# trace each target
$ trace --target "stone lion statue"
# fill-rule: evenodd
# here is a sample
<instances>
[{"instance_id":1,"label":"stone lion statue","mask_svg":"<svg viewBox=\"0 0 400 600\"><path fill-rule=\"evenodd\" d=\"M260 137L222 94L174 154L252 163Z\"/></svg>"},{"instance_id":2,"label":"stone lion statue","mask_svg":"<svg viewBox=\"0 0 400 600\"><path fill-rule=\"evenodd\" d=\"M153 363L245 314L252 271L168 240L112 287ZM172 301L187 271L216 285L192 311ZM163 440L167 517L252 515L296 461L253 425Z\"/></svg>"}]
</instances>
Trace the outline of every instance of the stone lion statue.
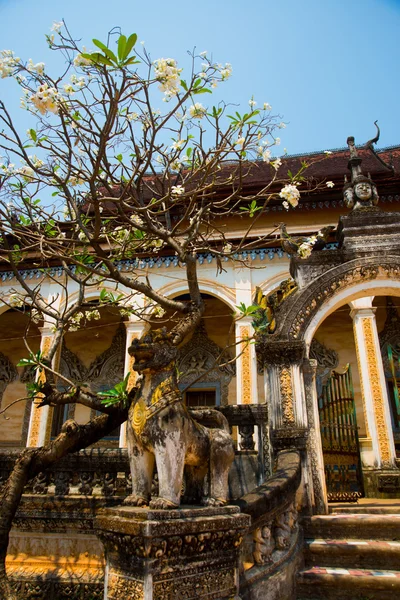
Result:
<instances>
[{"instance_id":1,"label":"stone lion statue","mask_svg":"<svg viewBox=\"0 0 400 600\"><path fill-rule=\"evenodd\" d=\"M228 492L228 473L234 457L234 451L227 420L220 412L211 409L190 411L185 406L177 382L175 363L178 349L171 343L170 335L164 329L149 332L133 342L127 352L135 358L134 369L142 375L133 401L129 410L127 429L128 449L132 479L132 494L123 501L126 505L142 506L150 505L153 509L179 508L184 471L188 501L195 504L201 501L204 505L218 506L226 503ZM160 496L150 501L155 463L157 467ZM208 472L208 494L204 495L204 480ZM209 426L205 426L201 421L206 421Z\"/></svg>"}]
</instances>

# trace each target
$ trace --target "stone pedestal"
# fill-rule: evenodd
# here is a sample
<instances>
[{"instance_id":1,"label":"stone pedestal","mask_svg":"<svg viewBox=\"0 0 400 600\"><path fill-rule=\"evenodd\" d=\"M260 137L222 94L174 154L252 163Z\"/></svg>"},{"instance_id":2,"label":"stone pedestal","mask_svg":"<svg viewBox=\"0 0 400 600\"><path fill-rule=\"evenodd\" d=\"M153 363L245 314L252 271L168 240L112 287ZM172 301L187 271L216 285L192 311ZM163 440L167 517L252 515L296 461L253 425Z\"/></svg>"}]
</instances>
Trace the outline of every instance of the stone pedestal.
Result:
<instances>
[{"instance_id":1,"label":"stone pedestal","mask_svg":"<svg viewBox=\"0 0 400 600\"><path fill-rule=\"evenodd\" d=\"M242 539L250 524L250 516L239 513L239 507L230 506L219 508L201 508L191 507L165 511L142 508L125 507L106 509L97 519L98 534L104 545L106 558L105 600L178 600L204 598L215 600L233 598L238 594L239 572L239 553Z\"/></svg>"}]
</instances>

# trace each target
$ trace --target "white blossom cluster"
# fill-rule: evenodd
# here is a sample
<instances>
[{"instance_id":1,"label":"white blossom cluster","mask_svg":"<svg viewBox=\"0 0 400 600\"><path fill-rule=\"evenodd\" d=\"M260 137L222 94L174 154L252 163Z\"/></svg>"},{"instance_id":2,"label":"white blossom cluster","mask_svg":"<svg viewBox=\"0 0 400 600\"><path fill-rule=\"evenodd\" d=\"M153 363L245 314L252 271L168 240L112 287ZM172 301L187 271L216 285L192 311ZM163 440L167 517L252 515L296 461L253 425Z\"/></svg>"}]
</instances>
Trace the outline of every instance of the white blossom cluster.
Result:
<instances>
[{"instance_id":1,"label":"white blossom cluster","mask_svg":"<svg viewBox=\"0 0 400 600\"><path fill-rule=\"evenodd\" d=\"M73 315L69 321L69 331L77 331L81 326L81 322L85 316L86 321L99 320L101 317L99 310L93 308L93 310L82 312L78 312Z\"/></svg>"},{"instance_id":2,"label":"white blossom cluster","mask_svg":"<svg viewBox=\"0 0 400 600\"><path fill-rule=\"evenodd\" d=\"M191 106L190 105L189 112L190 116L193 118L201 119L202 118L207 114L207 110L202 104L198 102Z\"/></svg>"},{"instance_id":3,"label":"white blossom cluster","mask_svg":"<svg viewBox=\"0 0 400 600\"><path fill-rule=\"evenodd\" d=\"M171 194L174 199L178 198L184 195L185 191L185 189L182 185L178 185L176 186L172 186L171 189Z\"/></svg>"},{"instance_id":4,"label":"white blossom cluster","mask_svg":"<svg viewBox=\"0 0 400 600\"><path fill-rule=\"evenodd\" d=\"M38 87L37 92L29 98L30 100L37 110L43 115L49 111L55 114L58 113L60 103L62 98L57 89L53 87L49 87L46 82Z\"/></svg>"},{"instance_id":5,"label":"white blossom cluster","mask_svg":"<svg viewBox=\"0 0 400 600\"><path fill-rule=\"evenodd\" d=\"M20 61L20 58L14 55L13 51L9 50L2 50L0 53L0 77L5 78L11 76L15 67L17 66Z\"/></svg>"},{"instance_id":6,"label":"white blossom cluster","mask_svg":"<svg viewBox=\"0 0 400 600\"><path fill-rule=\"evenodd\" d=\"M154 67L156 78L160 83L159 89L165 93L166 99L174 96L178 93L178 89L180 82L180 74L182 70L177 67L177 63L174 59L168 58L166 59L162 58L154 61Z\"/></svg>"},{"instance_id":7,"label":"white blossom cluster","mask_svg":"<svg viewBox=\"0 0 400 600\"><path fill-rule=\"evenodd\" d=\"M298 249L298 255L302 258L304 259L309 257L312 251L312 249L317 240L317 236L311 236L309 239L301 244Z\"/></svg>"},{"instance_id":8,"label":"white blossom cluster","mask_svg":"<svg viewBox=\"0 0 400 600\"><path fill-rule=\"evenodd\" d=\"M44 74L45 64L44 62L40 62L35 64L33 63L32 59L29 59L27 66L27 70L30 72L35 72L39 75L43 75Z\"/></svg>"},{"instance_id":9,"label":"white blossom cluster","mask_svg":"<svg viewBox=\"0 0 400 600\"><path fill-rule=\"evenodd\" d=\"M288 204L290 204L293 208L297 206L300 197L300 193L298 189L295 185L291 184L286 184L281 190L279 196L284 199L284 205L288 210Z\"/></svg>"},{"instance_id":10,"label":"white blossom cluster","mask_svg":"<svg viewBox=\"0 0 400 600\"><path fill-rule=\"evenodd\" d=\"M13 307L14 308L19 308L23 306L24 304L23 298L17 293L14 293L9 296L8 301L9 306Z\"/></svg>"}]
</instances>

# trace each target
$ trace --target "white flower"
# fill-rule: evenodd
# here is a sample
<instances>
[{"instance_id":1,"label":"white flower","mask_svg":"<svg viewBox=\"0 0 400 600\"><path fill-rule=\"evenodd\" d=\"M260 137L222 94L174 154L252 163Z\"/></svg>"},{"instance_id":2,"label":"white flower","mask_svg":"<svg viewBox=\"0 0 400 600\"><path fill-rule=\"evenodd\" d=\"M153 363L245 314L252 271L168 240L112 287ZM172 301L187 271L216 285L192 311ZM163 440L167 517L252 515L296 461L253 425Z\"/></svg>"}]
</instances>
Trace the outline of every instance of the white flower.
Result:
<instances>
[{"instance_id":1,"label":"white flower","mask_svg":"<svg viewBox=\"0 0 400 600\"><path fill-rule=\"evenodd\" d=\"M71 95L75 93L75 92L74 88L72 84L65 84L63 87L65 93L69 95Z\"/></svg>"},{"instance_id":2,"label":"white flower","mask_svg":"<svg viewBox=\"0 0 400 600\"><path fill-rule=\"evenodd\" d=\"M200 103L195 103L194 105L190 106L189 111L189 113L192 118L196 118L200 119L204 117L206 115L207 109Z\"/></svg>"},{"instance_id":3,"label":"white flower","mask_svg":"<svg viewBox=\"0 0 400 600\"><path fill-rule=\"evenodd\" d=\"M153 316L156 318L162 318L165 314L165 309L158 305L154 308L153 312Z\"/></svg>"},{"instance_id":4,"label":"white flower","mask_svg":"<svg viewBox=\"0 0 400 600\"><path fill-rule=\"evenodd\" d=\"M57 90L53 87L49 87L47 83L45 83L39 86L35 94L31 96L29 100L30 100L37 110L42 114L46 114L48 111L54 113L58 113L60 101L62 100L62 98Z\"/></svg>"},{"instance_id":5,"label":"white flower","mask_svg":"<svg viewBox=\"0 0 400 600\"><path fill-rule=\"evenodd\" d=\"M298 249L298 255L302 258L304 259L307 258L311 255L312 249L312 245L306 242L305 242L301 244Z\"/></svg>"},{"instance_id":6,"label":"white flower","mask_svg":"<svg viewBox=\"0 0 400 600\"><path fill-rule=\"evenodd\" d=\"M29 155L31 156L28 157L31 162L35 168L41 168L44 164L44 162L35 155L33 156Z\"/></svg>"},{"instance_id":7,"label":"white flower","mask_svg":"<svg viewBox=\"0 0 400 600\"><path fill-rule=\"evenodd\" d=\"M84 184L84 180L82 178L75 176L71 175L69 179L69 184L74 187L80 185Z\"/></svg>"},{"instance_id":8,"label":"white flower","mask_svg":"<svg viewBox=\"0 0 400 600\"><path fill-rule=\"evenodd\" d=\"M26 181L31 181L34 177L35 173L33 169L27 165L23 165L22 167L17 170L17 173L21 175L25 180Z\"/></svg>"},{"instance_id":9,"label":"white flower","mask_svg":"<svg viewBox=\"0 0 400 600\"><path fill-rule=\"evenodd\" d=\"M51 32L52 31L56 33L59 33L60 31L60 30L64 24L63 21L59 21L61 22L53 22L53 24L51 28Z\"/></svg>"},{"instance_id":10,"label":"white flower","mask_svg":"<svg viewBox=\"0 0 400 600\"><path fill-rule=\"evenodd\" d=\"M276 145L280 145L281 141L282 140L278 137L275 138L275 143Z\"/></svg>"},{"instance_id":11,"label":"white flower","mask_svg":"<svg viewBox=\"0 0 400 600\"><path fill-rule=\"evenodd\" d=\"M268 111L272 110L272 106L268 103L266 101L263 105L263 109L266 110L270 110Z\"/></svg>"},{"instance_id":12,"label":"white flower","mask_svg":"<svg viewBox=\"0 0 400 600\"><path fill-rule=\"evenodd\" d=\"M298 189L295 185L289 184L288 184L282 188L280 193L279 196L288 202L292 207L297 207L300 196L300 193Z\"/></svg>"},{"instance_id":13,"label":"white flower","mask_svg":"<svg viewBox=\"0 0 400 600\"><path fill-rule=\"evenodd\" d=\"M177 94L178 92L180 81L180 74L182 70L177 68L177 63L174 59L168 58L167 59L161 58L153 62L156 78L160 83L159 89L164 92L167 99Z\"/></svg>"},{"instance_id":14,"label":"white flower","mask_svg":"<svg viewBox=\"0 0 400 600\"><path fill-rule=\"evenodd\" d=\"M244 142L245 144L245 138L243 137L241 137L237 139L235 143L237 145L243 146Z\"/></svg>"},{"instance_id":15,"label":"white flower","mask_svg":"<svg viewBox=\"0 0 400 600\"><path fill-rule=\"evenodd\" d=\"M171 145L171 149L174 150L179 150L183 147L186 142L186 140L180 139L176 141Z\"/></svg>"},{"instance_id":16,"label":"white flower","mask_svg":"<svg viewBox=\"0 0 400 600\"><path fill-rule=\"evenodd\" d=\"M223 247L222 251L225 253L230 253L232 250L232 244L228 243L226 243Z\"/></svg>"},{"instance_id":17,"label":"white flower","mask_svg":"<svg viewBox=\"0 0 400 600\"><path fill-rule=\"evenodd\" d=\"M286 128L286 124L282 122L281 123L280 122L278 126L281 130L282 129Z\"/></svg>"},{"instance_id":18,"label":"white flower","mask_svg":"<svg viewBox=\"0 0 400 600\"><path fill-rule=\"evenodd\" d=\"M332 151L326 150L325 149L324 154L328 155L332 154Z\"/></svg>"},{"instance_id":19,"label":"white flower","mask_svg":"<svg viewBox=\"0 0 400 600\"><path fill-rule=\"evenodd\" d=\"M128 121L133 121L137 120L139 116L138 113L134 112L133 113L129 113L126 118L127 118Z\"/></svg>"},{"instance_id":20,"label":"white flower","mask_svg":"<svg viewBox=\"0 0 400 600\"><path fill-rule=\"evenodd\" d=\"M178 198L185 194L185 189L182 185L178 185L176 186L172 186L171 189L171 193L172 197Z\"/></svg>"},{"instance_id":21,"label":"white flower","mask_svg":"<svg viewBox=\"0 0 400 600\"><path fill-rule=\"evenodd\" d=\"M232 66L230 63L226 63L224 67L220 66L219 67L222 80L223 81L227 80L232 74Z\"/></svg>"},{"instance_id":22,"label":"white flower","mask_svg":"<svg viewBox=\"0 0 400 600\"><path fill-rule=\"evenodd\" d=\"M252 108L254 108L257 104L256 100L255 102L253 98L253 96L248 102L249 106Z\"/></svg>"},{"instance_id":23,"label":"white flower","mask_svg":"<svg viewBox=\"0 0 400 600\"><path fill-rule=\"evenodd\" d=\"M24 302L22 298L19 294L15 293L13 294L11 294L8 300L8 304L12 307L15 308L22 307L24 304Z\"/></svg>"},{"instance_id":24,"label":"white flower","mask_svg":"<svg viewBox=\"0 0 400 600\"><path fill-rule=\"evenodd\" d=\"M4 50L0 52L0 78L4 78L8 77L12 75L15 67L17 66L20 61L20 58L14 55L13 51L9 50Z\"/></svg>"},{"instance_id":25,"label":"white flower","mask_svg":"<svg viewBox=\"0 0 400 600\"><path fill-rule=\"evenodd\" d=\"M131 222L138 226L143 226L144 222L142 218L138 215L136 214L132 214L130 218Z\"/></svg>"},{"instance_id":26,"label":"white flower","mask_svg":"<svg viewBox=\"0 0 400 600\"><path fill-rule=\"evenodd\" d=\"M334 187L334 182L330 181L327 181L326 184L326 186L330 188Z\"/></svg>"},{"instance_id":27,"label":"white flower","mask_svg":"<svg viewBox=\"0 0 400 600\"><path fill-rule=\"evenodd\" d=\"M78 54L74 59L73 62L75 67L83 67L88 66L92 64L91 60L88 59L83 57L82 54Z\"/></svg>"},{"instance_id":28,"label":"white flower","mask_svg":"<svg viewBox=\"0 0 400 600\"><path fill-rule=\"evenodd\" d=\"M289 210L290 205L289 204L285 199L282 203L283 207L287 210Z\"/></svg>"},{"instance_id":29,"label":"white flower","mask_svg":"<svg viewBox=\"0 0 400 600\"><path fill-rule=\"evenodd\" d=\"M275 169L276 170L278 170L280 167L282 163L282 160L280 158L276 158L271 164Z\"/></svg>"},{"instance_id":30,"label":"white flower","mask_svg":"<svg viewBox=\"0 0 400 600\"><path fill-rule=\"evenodd\" d=\"M41 62L34 64L32 60L33 59L29 59L27 66L27 70L31 72L35 72L39 75L43 75L45 66L45 62Z\"/></svg>"},{"instance_id":31,"label":"white flower","mask_svg":"<svg viewBox=\"0 0 400 600\"><path fill-rule=\"evenodd\" d=\"M175 160L171 162L170 167L172 171L178 171L182 168L182 164L179 160Z\"/></svg>"},{"instance_id":32,"label":"white flower","mask_svg":"<svg viewBox=\"0 0 400 600\"><path fill-rule=\"evenodd\" d=\"M199 54L200 57L205 58L207 54L207 51L204 51Z\"/></svg>"},{"instance_id":33,"label":"white flower","mask_svg":"<svg viewBox=\"0 0 400 600\"><path fill-rule=\"evenodd\" d=\"M268 163L270 162L271 152L268 148L264 149L261 145L261 155L264 162Z\"/></svg>"},{"instance_id":34,"label":"white flower","mask_svg":"<svg viewBox=\"0 0 400 600\"><path fill-rule=\"evenodd\" d=\"M85 243L89 241L89 240L86 234L82 231L80 231L78 235L79 240Z\"/></svg>"}]
</instances>

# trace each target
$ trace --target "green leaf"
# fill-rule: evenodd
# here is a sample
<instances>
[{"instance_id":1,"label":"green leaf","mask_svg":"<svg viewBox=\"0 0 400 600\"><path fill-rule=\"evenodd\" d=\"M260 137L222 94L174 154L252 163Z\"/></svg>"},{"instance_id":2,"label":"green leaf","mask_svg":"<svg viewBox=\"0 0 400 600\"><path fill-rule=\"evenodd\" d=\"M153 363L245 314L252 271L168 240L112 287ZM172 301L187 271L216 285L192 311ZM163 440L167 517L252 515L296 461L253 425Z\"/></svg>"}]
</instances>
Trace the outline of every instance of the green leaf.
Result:
<instances>
[{"instance_id":1,"label":"green leaf","mask_svg":"<svg viewBox=\"0 0 400 600\"><path fill-rule=\"evenodd\" d=\"M105 44L100 41L96 39L92 40L95 45L102 50L107 57L116 64L118 63L117 57L115 55Z\"/></svg>"},{"instance_id":2,"label":"green leaf","mask_svg":"<svg viewBox=\"0 0 400 600\"><path fill-rule=\"evenodd\" d=\"M138 34L134 33L129 36L129 37L126 43L125 48L123 59L125 60L129 55L137 40L137 35Z\"/></svg>"},{"instance_id":3,"label":"green leaf","mask_svg":"<svg viewBox=\"0 0 400 600\"><path fill-rule=\"evenodd\" d=\"M123 155L121 154L119 154L115 157L118 162L122 162L123 158Z\"/></svg>"},{"instance_id":4,"label":"green leaf","mask_svg":"<svg viewBox=\"0 0 400 600\"><path fill-rule=\"evenodd\" d=\"M93 61L96 63L102 64L108 66L113 66L113 62L107 57L99 53L95 53L91 55L93 57Z\"/></svg>"},{"instance_id":5,"label":"green leaf","mask_svg":"<svg viewBox=\"0 0 400 600\"><path fill-rule=\"evenodd\" d=\"M119 61L122 61L126 58L125 51L127 40L126 36L121 34L118 40L118 55Z\"/></svg>"},{"instance_id":6,"label":"green leaf","mask_svg":"<svg viewBox=\"0 0 400 600\"><path fill-rule=\"evenodd\" d=\"M136 56L134 56L130 58L123 63L123 66L127 66L133 64L140 64L141 61L137 60L135 60Z\"/></svg>"},{"instance_id":7,"label":"green leaf","mask_svg":"<svg viewBox=\"0 0 400 600\"><path fill-rule=\"evenodd\" d=\"M188 91L188 89L187 84L185 80L181 80L180 83L182 88L186 91Z\"/></svg>"},{"instance_id":8,"label":"green leaf","mask_svg":"<svg viewBox=\"0 0 400 600\"><path fill-rule=\"evenodd\" d=\"M200 94L208 93L212 93L213 92L209 89L205 88L200 88L202 89L195 89L193 90L193 94L197 95Z\"/></svg>"},{"instance_id":9,"label":"green leaf","mask_svg":"<svg viewBox=\"0 0 400 600\"><path fill-rule=\"evenodd\" d=\"M29 130L30 132L30 136L32 140L36 143L37 139L37 134L35 130L36 129L31 129Z\"/></svg>"}]
</instances>

